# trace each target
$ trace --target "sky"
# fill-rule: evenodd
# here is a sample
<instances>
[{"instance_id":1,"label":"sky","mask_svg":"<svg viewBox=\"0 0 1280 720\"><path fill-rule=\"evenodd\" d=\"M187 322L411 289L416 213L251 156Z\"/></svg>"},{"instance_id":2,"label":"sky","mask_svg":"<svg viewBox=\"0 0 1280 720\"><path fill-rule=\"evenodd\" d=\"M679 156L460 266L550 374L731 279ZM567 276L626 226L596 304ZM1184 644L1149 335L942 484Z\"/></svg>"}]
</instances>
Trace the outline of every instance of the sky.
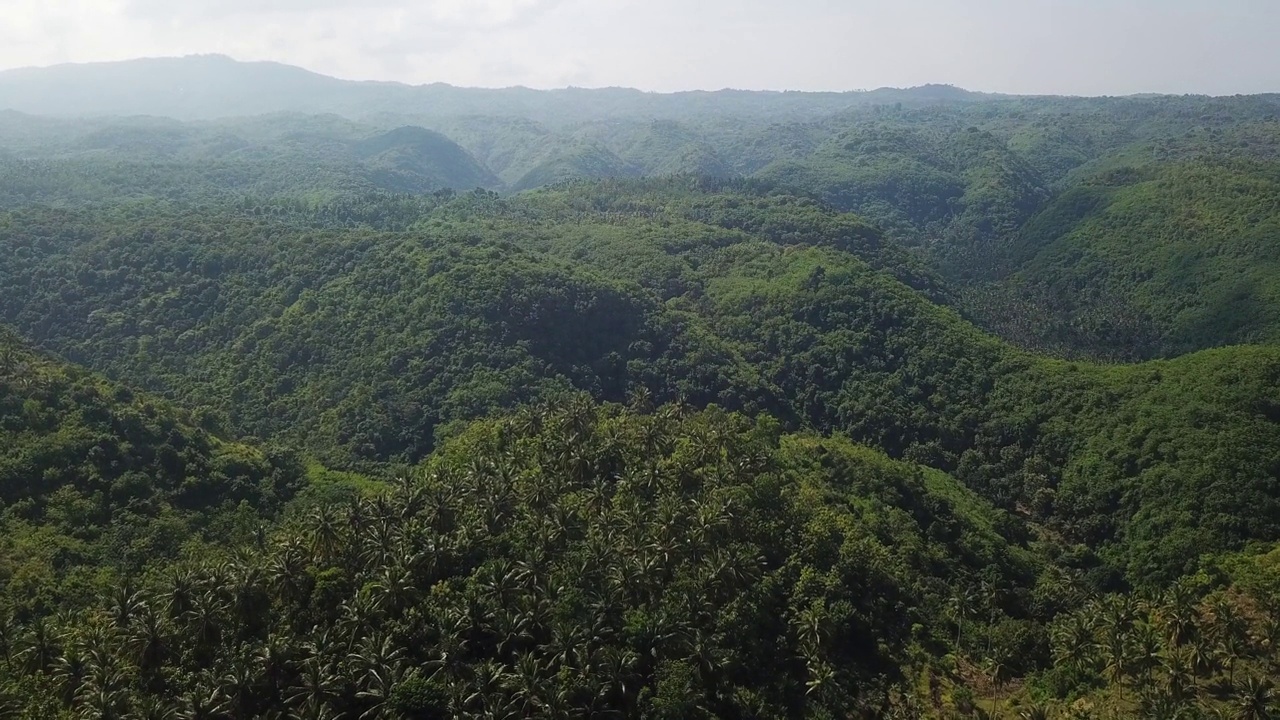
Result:
<instances>
[{"instance_id":1,"label":"sky","mask_svg":"<svg viewBox=\"0 0 1280 720\"><path fill-rule=\"evenodd\" d=\"M657 91L700 89L851 90L943 83L980 91L1035 94L1111 95L1147 92L1229 94L1280 91L1280 0L110 0L0 0L0 68L220 52L241 60L275 60L343 78L498 87L624 86Z\"/></svg>"}]
</instances>

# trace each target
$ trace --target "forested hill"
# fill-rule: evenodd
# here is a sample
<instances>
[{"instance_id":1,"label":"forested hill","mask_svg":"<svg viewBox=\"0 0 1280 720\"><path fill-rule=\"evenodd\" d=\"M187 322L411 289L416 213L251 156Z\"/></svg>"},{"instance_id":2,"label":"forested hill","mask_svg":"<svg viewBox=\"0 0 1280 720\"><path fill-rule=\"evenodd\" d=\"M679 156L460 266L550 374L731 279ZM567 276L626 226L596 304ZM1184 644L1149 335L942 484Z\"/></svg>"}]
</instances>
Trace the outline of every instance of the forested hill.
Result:
<instances>
[{"instance_id":1,"label":"forested hill","mask_svg":"<svg viewBox=\"0 0 1280 720\"><path fill-rule=\"evenodd\" d=\"M201 426L213 426L207 413L192 414L29 349L15 334L0 326L0 535L1 615L38 616L98 597L104 591L94 576L104 571L127 576L181 556L185 542L250 536L263 520L276 515L302 486L302 466L296 454L259 445L227 442ZM5 634L6 649L12 654L15 637Z\"/></svg>"},{"instance_id":2,"label":"forested hill","mask_svg":"<svg viewBox=\"0 0 1280 720\"><path fill-rule=\"evenodd\" d=\"M623 411L578 400L552 412L529 410L510 419L478 424L445 446L418 477L346 501L304 504L267 538L225 538L134 585L127 573L104 574L49 619L20 598L9 630L20 638L21 659L0 671L0 697L49 718L65 710L170 713L203 709L215 717L250 717L278 708L321 716L478 717L488 713L591 716L609 712L643 717L879 713L889 708L910 652L946 645L951 630L942 622L953 586L1010 590L1034 581L1035 566L1027 550L1009 545L996 531L1002 516L946 475L895 462L847 441L781 434L775 421L669 407ZM1010 597L984 621L1001 628L1002 652L1018 653L1035 627L1030 599ZM65 694L32 692L51 683L73 688ZM68 660L84 670L81 678L65 679Z\"/></svg>"},{"instance_id":3,"label":"forested hill","mask_svg":"<svg viewBox=\"0 0 1280 720\"><path fill-rule=\"evenodd\" d=\"M199 204L248 196L326 200L377 191L420 194L448 189L517 192L581 178L699 177L750 178L860 214L948 279L966 315L1017 345L1059 356L1130 361L1277 338L1275 288L1265 270L1274 254L1272 183L1278 162L1279 96L1082 98L984 96L942 87L835 94L722 92L664 95L622 90L476 90L341 82L294 68L205 57L0 73L0 106L62 115L56 118L0 109L0 208L31 203L73 205L125 198ZM22 94L39 83L85 85L84 92ZM71 97L75 108L38 105ZM189 118L140 117L143 112Z\"/></svg>"},{"instance_id":4,"label":"forested hill","mask_svg":"<svg viewBox=\"0 0 1280 720\"><path fill-rule=\"evenodd\" d=\"M1278 350L1240 347L1151 365L1111 367L1036 359L981 333L950 308L945 285L914 256L863 223L809 200L728 184L679 180L575 184L509 199L481 191L458 197L382 198L312 207L293 203L140 212L136 205L82 212L29 208L0 217L0 270L10 282L0 290L0 310L22 333L65 356L189 405L212 408L231 430L264 438L289 437L329 463L353 467L423 458L462 422L519 404L583 390L605 401L623 401L638 387L657 399L772 414L789 426L838 432L892 454L950 471L1003 508L1024 510L1101 553L1096 582L1162 582L1194 567L1200 547L1239 547L1251 539L1280 539L1275 472L1280 455L1275 409Z\"/></svg>"},{"instance_id":5,"label":"forested hill","mask_svg":"<svg viewBox=\"0 0 1280 720\"><path fill-rule=\"evenodd\" d=\"M1280 127L1276 97L1007 98L940 88L830 95L735 93L650 95L626 91L484 91L339 82L291 68L197 58L0 74L0 106L42 81L82 91L82 107L184 116L58 117L0 110L0 329L0 397L0 717L41 718L645 718L1263 718L1275 716L1280 662L1280 328L1276 275Z\"/></svg>"},{"instance_id":6,"label":"forested hill","mask_svg":"<svg viewBox=\"0 0 1280 720\"><path fill-rule=\"evenodd\" d=\"M715 92L649 93L623 88L554 90L461 88L442 84L413 86L397 83L344 81L278 63L243 63L218 54L0 71L0 107L43 115L70 116L149 115L193 119L257 115L285 111L356 116L379 112L442 116L481 115L530 118L537 121L559 123L627 117L683 118L741 114L779 119L807 118L873 103L964 101L983 96L947 86L930 86L906 90L886 89L868 92L801 93L724 90Z\"/></svg>"}]
</instances>

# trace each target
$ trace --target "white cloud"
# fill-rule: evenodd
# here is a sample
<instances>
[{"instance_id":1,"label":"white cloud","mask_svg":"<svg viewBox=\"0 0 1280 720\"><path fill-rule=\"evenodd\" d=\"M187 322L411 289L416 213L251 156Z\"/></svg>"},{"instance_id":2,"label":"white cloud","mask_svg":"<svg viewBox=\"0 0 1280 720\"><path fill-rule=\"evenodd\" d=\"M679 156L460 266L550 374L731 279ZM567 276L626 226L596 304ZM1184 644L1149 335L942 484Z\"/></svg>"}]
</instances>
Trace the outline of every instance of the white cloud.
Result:
<instances>
[{"instance_id":1,"label":"white cloud","mask_svg":"<svg viewBox=\"0 0 1280 720\"><path fill-rule=\"evenodd\" d=\"M417 2L406 0L187 0L181 3L170 0L126 0L122 8L127 16L143 21L215 20L234 19L241 22L250 17L269 18L268 22L295 21L297 16L342 15L352 20L376 16L406 18L416 22L426 22L457 29L485 29L517 24L557 4L560 0L421 0Z\"/></svg>"},{"instance_id":2,"label":"white cloud","mask_svg":"<svg viewBox=\"0 0 1280 720\"><path fill-rule=\"evenodd\" d=\"M1015 92L1117 93L1146 91L1251 92L1280 90L1270 30L1280 26L1280 3L1267 0L949 0L517 0L0 0L0 67L217 52L248 60L276 60L343 77L496 86L626 85L659 90L732 87L808 89L850 89L947 81L976 89Z\"/></svg>"}]
</instances>

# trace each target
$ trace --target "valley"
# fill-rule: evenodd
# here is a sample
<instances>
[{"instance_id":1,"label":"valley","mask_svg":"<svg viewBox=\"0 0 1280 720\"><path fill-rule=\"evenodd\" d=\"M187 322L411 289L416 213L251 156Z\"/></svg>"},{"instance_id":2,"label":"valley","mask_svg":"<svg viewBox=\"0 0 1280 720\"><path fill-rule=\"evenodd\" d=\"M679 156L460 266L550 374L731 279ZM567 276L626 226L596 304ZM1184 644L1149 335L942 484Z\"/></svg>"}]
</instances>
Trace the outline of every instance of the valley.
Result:
<instances>
[{"instance_id":1,"label":"valley","mask_svg":"<svg viewBox=\"0 0 1280 720\"><path fill-rule=\"evenodd\" d=\"M339 81L289 67L204 57L1 73L0 208L0 712L19 717L596 717L1197 718L1267 707L1280 662L1280 280L1280 96L1075 98L986 95L943 86L851 93L642 93L620 90L484 90ZM58 98L90 84L100 89L74 108Z\"/></svg>"}]
</instances>

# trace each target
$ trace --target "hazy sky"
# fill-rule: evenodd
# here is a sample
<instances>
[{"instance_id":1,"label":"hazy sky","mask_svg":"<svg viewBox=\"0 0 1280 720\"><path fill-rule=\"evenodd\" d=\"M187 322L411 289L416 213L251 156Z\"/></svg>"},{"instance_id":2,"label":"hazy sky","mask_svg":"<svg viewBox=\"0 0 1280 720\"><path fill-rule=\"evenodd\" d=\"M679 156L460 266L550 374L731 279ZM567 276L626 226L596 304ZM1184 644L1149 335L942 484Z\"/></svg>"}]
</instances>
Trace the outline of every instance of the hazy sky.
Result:
<instances>
[{"instance_id":1,"label":"hazy sky","mask_svg":"<svg viewBox=\"0 0 1280 720\"><path fill-rule=\"evenodd\" d=\"M83 0L0 0L0 67L217 52L246 60L276 60L343 77L490 86L526 85L536 87L622 85L654 90L741 88L839 90L945 82L977 90L1023 93L1116 94L1156 92L1225 94L1280 91L1280 0Z\"/></svg>"}]
</instances>

